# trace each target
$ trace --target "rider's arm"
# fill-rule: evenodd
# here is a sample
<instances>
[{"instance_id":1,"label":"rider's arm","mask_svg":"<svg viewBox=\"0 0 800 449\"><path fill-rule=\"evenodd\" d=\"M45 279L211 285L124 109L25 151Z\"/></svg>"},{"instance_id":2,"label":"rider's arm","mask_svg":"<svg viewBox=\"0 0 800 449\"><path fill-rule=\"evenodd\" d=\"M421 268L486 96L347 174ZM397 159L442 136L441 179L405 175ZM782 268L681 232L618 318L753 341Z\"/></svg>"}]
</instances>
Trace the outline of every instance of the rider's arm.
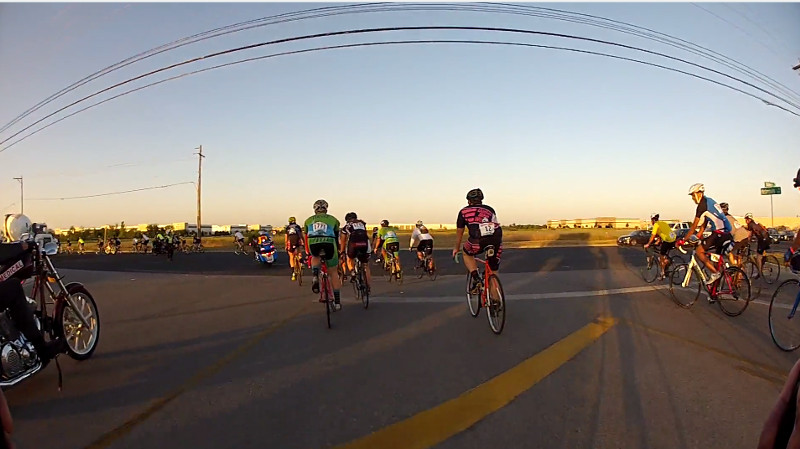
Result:
<instances>
[{"instance_id":1,"label":"rider's arm","mask_svg":"<svg viewBox=\"0 0 800 449\"><path fill-rule=\"evenodd\" d=\"M341 253L345 247L346 241L346 236L344 232L340 232L339 235L338 243L339 247L339 252Z\"/></svg>"},{"instance_id":2,"label":"rider's arm","mask_svg":"<svg viewBox=\"0 0 800 449\"><path fill-rule=\"evenodd\" d=\"M653 242L657 234L657 230L656 226L654 226L649 240L648 241L644 246L646 248Z\"/></svg>"},{"instance_id":3,"label":"rider's arm","mask_svg":"<svg viewBox=\"0 0 800 449\"><path fill-rule=\"evenodd\" d=\"M455 246L453 250L454 254L458 252L460 250L464 232L466 227L462 227L457 229L457 237Z\"/></svg>"},{"instance_id":4,"label":"rider's arm","mask_svg":"<svg viewBox=\"0 0 800 449\"><path fill-rule=\"evenodd\" d=\"M419 230L416 228L415 228L412 233L409 244L409 249L413 248L415 246L416 240L419 234Z\"/></svg>"},{"instance_id":5,"label":"rider's arm","mask_svg":"<svg viewBox=\"0 0 800 449\"><path fill-rule=\"evenodd\" d=\"M694 231L697 227L700 219L700 217L695 217L690 227L689 231L683 239L684 241L688 241L694 233ZM703 228L699 231L701 236L705 229L705 224L704 222Z\"/></svg>"}]
</instances>

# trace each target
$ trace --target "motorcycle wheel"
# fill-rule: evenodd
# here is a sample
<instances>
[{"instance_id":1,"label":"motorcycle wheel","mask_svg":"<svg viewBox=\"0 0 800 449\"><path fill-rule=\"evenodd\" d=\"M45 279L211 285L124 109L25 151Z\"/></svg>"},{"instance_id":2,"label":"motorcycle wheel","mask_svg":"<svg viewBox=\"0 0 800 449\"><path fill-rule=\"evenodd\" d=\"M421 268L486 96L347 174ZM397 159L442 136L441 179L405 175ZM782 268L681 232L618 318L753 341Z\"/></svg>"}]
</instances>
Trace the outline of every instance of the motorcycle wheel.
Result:
<instances>
[{"instance_id":1,"label":"motorcycle wheel","mask_svg":"<svg viewBox=\"0 0 800 449\"><path fill-rule=\"evenodd\" d=\"M67 342L67 354L72 358L79 361L89 359L95 350L100 337L99 313L95 301L86 288L81 285L75 284L68 286L68 291L76 304L86 316L91 329L85 329L83 325L68 304L65 304L57 310L55 318L56 334Z\"/></svg>"}]
</instances>

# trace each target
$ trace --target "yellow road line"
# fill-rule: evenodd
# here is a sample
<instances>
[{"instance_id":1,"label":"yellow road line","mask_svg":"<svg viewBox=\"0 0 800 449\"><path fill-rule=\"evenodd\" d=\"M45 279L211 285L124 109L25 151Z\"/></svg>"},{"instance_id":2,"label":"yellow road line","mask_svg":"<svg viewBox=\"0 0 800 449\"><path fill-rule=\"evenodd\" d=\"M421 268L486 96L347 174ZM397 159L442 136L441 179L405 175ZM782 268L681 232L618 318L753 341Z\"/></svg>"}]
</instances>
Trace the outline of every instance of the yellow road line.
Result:
<instances>
[{"instance_id":1,"label":"yellow road line","mask_svg":"<svg viewBox=\"0 0 800 449\"><path fill-rule=\"evenodd\" d=\"M490 414L505 406L516 397L532 387L579 353L616 324L616 320L612 318L599 318L507 371L451 400L351 442L336 447L336 449L391 449L395 448L412 449L425 449L442 442L456 434L463 431Z\"/></svg>"}]
</instances>

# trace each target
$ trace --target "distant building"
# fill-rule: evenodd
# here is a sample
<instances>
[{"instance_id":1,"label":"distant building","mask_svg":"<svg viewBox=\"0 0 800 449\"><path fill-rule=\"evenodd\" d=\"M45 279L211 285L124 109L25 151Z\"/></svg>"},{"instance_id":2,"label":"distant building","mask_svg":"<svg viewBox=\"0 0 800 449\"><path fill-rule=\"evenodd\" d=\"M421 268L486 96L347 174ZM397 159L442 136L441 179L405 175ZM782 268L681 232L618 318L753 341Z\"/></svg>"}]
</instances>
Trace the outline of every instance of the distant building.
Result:
<instances>
[{"instance_id":1,"label":"distant building","mask_svg":"<svg viewBox=\"0 0 800 449\"><path fill-rule=\"evenodd\" d=\"M605 217L598 217L596 218L560 219L552 219L547 221L547 227L551 229L580 229L601 228L624 229L639 229L645 227L646 223L642 220L635 218Z\"/></svg>"}]
</instances>

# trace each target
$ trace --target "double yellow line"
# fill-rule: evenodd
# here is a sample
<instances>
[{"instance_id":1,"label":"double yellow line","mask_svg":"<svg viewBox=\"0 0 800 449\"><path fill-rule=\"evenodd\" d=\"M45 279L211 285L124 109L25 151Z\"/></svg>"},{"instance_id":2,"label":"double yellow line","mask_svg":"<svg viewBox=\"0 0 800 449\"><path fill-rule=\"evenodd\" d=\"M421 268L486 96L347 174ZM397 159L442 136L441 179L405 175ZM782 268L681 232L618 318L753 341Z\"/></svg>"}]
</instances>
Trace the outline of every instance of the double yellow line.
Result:
<instances>
[{"instance_id":1,"label":"double yellow line","mask_svg":"<svg viewBox=\"0 0 800 449\"><path fill-rule=\"evenodd\" d=\"M500 409L563 365L600 337L617 323L614 318L599 318L537 354L529 358L507 371L468 391L457 397L439 405L346 444L338 446L334 449L391 449L395 448L412 449L426 449L444 441L456 434L465 430L490 414Z\"/></svg>"}]
</instances>

